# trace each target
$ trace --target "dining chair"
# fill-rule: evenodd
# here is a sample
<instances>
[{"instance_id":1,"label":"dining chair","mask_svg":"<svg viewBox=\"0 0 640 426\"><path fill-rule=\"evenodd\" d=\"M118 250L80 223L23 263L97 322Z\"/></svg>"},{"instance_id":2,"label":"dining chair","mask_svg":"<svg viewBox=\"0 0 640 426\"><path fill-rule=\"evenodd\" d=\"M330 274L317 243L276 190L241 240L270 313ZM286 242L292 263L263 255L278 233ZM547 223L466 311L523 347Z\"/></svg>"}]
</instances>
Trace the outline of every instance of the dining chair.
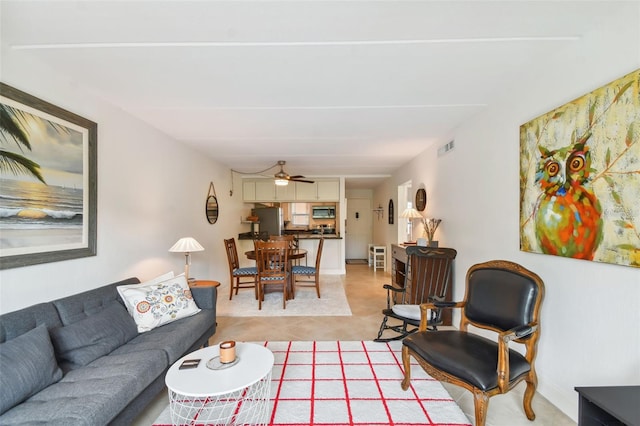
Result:
<instances>
[{"instance_id":1,"label":"dining chair","mask_svg":"<svg viewBox=\"0 0 640 426\"><path fill-rule=\"evenodd\" d=\"M261 308L266 286L278 286L282 287L283 295L283 309L286 309L286 302L288 298L289 270L288 261L288 257L290 249L288 241L255 241L256 261L258 275L257 281L258 287L258 296L259 310Z\"/></svg>"},{"instance_id":2,"label":"dining chair","mask_svg":"<svg viewBox=\"0 0 640 426\"><path fill-rule=\"evenodd\" d=\"M288 241L291 249L299 249L299 239L295 235L291 235L287 234L288 235L270 235L268 240L275 241ZM291 262L297 265L300 263L301 258L297 258ZM305 254L305 256L305 266L307 263Z\"/></svg>"},{"instance_id":3,"label":"dining chair","mask_svg":"<svg viewBox=\"0 0 640 426\"><path fill-rule=\"evenodd\" d=\"M230 292L229 299L231 301L234 294L234 289L237 296L239 289L254 288L255 297L258 298L258 293L257 278L258 272L256 267L240 267L235 239L231 238L232 239L225 239L224 242L227 255L230 278Z\"/></svg>"},{"instance_id":4,"label":"dining chair","mask_svg":"<svg viewBox=\"0 0 640 426\"><path fill-rule=\"evenodd\" d=\"M310 287L315 286L318 299L320 296L319 284L320 274L320 264L324 241L324 238L320 238L318 245L316 258L314 267L298 265L294 265L292 268L293 292L295 293L297 287ZM313 275L313 279L298 279L303 276L312 277ZM313 283L311 284L297 284L299 283Z\"/></svg>"}]
</instances>

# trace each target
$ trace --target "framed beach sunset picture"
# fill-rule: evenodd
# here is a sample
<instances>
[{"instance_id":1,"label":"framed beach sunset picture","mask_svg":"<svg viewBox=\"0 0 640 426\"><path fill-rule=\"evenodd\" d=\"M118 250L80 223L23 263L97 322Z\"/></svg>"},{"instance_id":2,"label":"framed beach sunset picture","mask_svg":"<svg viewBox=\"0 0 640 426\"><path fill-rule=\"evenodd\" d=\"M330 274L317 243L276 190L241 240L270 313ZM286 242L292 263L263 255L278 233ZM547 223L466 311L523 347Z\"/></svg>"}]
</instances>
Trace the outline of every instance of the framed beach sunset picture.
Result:
<instances>
[{"instance_id":1,"label":"framed beach sunset picture","mask_svg":"<svg viewBox=\"0 0 640 426\"><path fill-rule=\"evenodd\" d=\"M5 84L0 82L0 269L6 269L96 255L97 175L97 124L91 121Z\"/></svg>"}]
</instances>

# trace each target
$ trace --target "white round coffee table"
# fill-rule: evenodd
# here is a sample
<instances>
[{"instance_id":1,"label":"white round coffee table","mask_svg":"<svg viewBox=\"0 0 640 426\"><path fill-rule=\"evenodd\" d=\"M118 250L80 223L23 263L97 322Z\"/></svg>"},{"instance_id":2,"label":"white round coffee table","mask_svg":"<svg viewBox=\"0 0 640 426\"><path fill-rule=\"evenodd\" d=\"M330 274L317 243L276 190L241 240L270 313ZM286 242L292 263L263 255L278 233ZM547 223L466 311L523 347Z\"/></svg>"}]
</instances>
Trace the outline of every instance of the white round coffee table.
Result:
<instances>
[{"instance_id":1,"label":"white round coffee table","mask_svg":"<svg viewBox=\"0 0 640 426\"><path fill-rule=\"evenodd\" d=\"M230 366L222 365L218 362L211 362L211 368L206 365L211 360L217 361L219 356L219 346L217 345L200 349L181 358L169 368L165 380L169 394L172 423L178 425L196 423L223 425L230 424L268 424L271 374L274 361L273 352L262 346L250 343L236 343L237 363ZM196 368L178 369L184 360L201 359Z\"/></svg>"}]
</instances>

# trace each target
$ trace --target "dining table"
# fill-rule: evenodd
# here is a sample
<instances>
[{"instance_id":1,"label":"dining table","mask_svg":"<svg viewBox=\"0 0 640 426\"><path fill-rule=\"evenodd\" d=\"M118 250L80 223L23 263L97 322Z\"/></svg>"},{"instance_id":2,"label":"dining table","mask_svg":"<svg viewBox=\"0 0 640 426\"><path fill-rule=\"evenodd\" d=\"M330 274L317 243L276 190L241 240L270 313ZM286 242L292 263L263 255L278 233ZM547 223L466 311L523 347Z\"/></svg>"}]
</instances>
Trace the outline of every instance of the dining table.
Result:
<instances>
[{"instance_id":1,"label":"dining table","mask_svg":"<svg viewBox=\"0 0 640 426\"><path fill-rule=\"evenodd\" d=\"M291 272L292 262L306 257L307 255L307 250L298 248L290 248L288 255L288 263L289 277L287 287L287 291L290 296L290 298L294 298L293 279ZM244 253L247 259L256 261L256 254L255 250L249 250Z\"/></svg>"}]
</instances>

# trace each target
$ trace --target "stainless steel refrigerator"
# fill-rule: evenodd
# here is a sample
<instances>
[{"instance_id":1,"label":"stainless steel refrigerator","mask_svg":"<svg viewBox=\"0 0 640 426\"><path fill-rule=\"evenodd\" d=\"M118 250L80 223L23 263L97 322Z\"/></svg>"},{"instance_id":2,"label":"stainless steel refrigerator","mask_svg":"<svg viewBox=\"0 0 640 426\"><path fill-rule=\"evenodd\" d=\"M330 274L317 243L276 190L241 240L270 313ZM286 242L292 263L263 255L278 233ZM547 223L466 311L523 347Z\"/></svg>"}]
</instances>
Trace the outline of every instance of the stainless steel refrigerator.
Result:
<instances>
[{"instance_id":1,"label":"stainless steel refrigerator","mask_svg":"<svg viewBox=\"0 0 640 426\"><path fill-rule=\"evenodd\" d=\"M267 208L256 208L252 210L252 215L259 217L259 229L260 233L268 233L268 235L282 235L282 232L284 224L283 218L282 209L278 207L269 207Z\"/></svg>"}]
</instances>

